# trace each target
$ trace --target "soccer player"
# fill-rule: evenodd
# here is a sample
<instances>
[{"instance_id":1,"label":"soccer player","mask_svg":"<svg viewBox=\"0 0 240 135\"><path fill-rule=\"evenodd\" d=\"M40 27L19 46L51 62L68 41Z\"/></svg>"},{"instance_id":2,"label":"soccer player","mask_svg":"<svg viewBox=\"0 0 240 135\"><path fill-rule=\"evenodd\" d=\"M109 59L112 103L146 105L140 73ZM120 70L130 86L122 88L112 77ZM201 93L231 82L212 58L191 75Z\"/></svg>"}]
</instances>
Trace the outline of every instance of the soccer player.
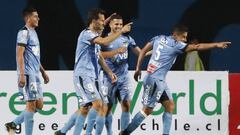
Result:
<instances>
[{"instance_id":1,"label":"soccer player","mask_svg":"<svg viewBox=\"0 0 240 135\"><path fill-rule=\"evenodd\" d=\"M10 132L10 130L15 130L17 125L21 124L23 121L25 124L25 135L32 135L33 129L33 124L34 122L33 117L35 112L40 109L41 110L43 106L43 96L40 79L39 75L41 71L41 73L45 84L49 82L49 78L45 71L40 62L40 45L37 33L36 34L35 28L38 27L39 17L36 9L32 8L27 8L23 10L23 17L25 22L25 26L19 30L17 37L16 52L17 69L18 79L18 85L21 95L26 102L26 108L16 119L11 122L5 124L7 131Z\"/></svg>"},{"instance_id":2,"label":"soccer player","mask_svg":"<svg viewBox=\"0 0 240 135\"><path fill-rule=\"evenodd\" d=\"M117 82L113 84L108 76L106 72L104 72L104 75L103 84L105 88L105 93L108 93L109 102L106 116L106 123L107 133L108 135L112 135L112 112L111 114L112 105L116 103L117 99L120 101L122 110L121 121L121 130L125 129L129 123L130 119L130 103L132 94L130 89L131 89L129 80L128 67L128 50L131 50L134 54L138 55L139 54L141 50L136 44L134 40L131 36L127 35L122 35L116 39L107 46L102 47L102 54L105 59L107 64L110 68L118 77L118 78ZM121 16L116 14L111 17L109 25L111 30L109 34L108 35L114 34L118 32L122 29L123 25L123 20Z\"/></svg>"},{"instance_id":3,"label":"soccer player","mask_svg":"<svg viewBox=\"0 0 240 135\"><path fill-rule=\"evenodd\" d=\"M129 32L131 27L132 23L126 24L119 32L110 35L106 37L100 37L102 30L103 32L105 19L104 15L104 11L100 9L93 9L88 14L88 28L82 31L79 36L78 41L75 57L75 63L73 81L74 79L74 84L78 98L79 103L80 105L80 109L72 115L70 119L66 125L60 130L54 133L57 135L65 135L68 129L72 126L72 122L75 121L74 135L80 135L82 129L87 115L92 119L96 119L96 135L100 135L99 132L103 127L105 121L105 117L103 117L102 102L102 98L98 88L99 86L98 82L100 66L102 67L104 71L108 74L114 84L117 79L116 75L109 69L105 62L105 61L100 52L100 45L105 46L109 45L109 44L123 33ZM89 112L90 105L92 105Z\"/></svg>"},{"instance_id":4,"label":"soccer player","mask_svg":"<svg viewBox=\"0 0 240 135\"><path fill-rule=\"evenodd\" d=\"M135 80L138 81L138 78L141 77L141 66L145 53L152 49L153 53L149 62L147 70L147 74L144 79L144 90L142 98L143 107L141 111L136 114L131 122L126 129L120 132L120 135L128 135L134 131L142 122L147 116L151 114L156 104L160 102L164 106L165 110L163 117L163 135L168 135L170 131L172 118L172 113L174 109L174 104L171 93L166 83L165 78L168 72L172 66L175 60L178 55L184 52L197 51L206 50L214 48L227 48L231 42L202 43L192 44L187 44L185 43L187 39L188 31L186 27L181 25L179 25L174 28L171 36L161 35L155 37L150 40L145 46L142 50L138 58L136 69L134 76Z\"/></svg>"}]
</instances>

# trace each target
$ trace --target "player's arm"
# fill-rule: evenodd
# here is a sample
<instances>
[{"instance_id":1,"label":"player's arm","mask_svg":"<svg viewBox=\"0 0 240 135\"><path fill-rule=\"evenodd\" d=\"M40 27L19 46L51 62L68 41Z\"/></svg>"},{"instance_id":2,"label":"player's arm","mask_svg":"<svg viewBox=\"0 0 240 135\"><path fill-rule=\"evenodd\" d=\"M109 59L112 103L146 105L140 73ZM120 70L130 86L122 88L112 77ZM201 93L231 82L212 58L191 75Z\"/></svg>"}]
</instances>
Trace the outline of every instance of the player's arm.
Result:
<instances>
[{"instance_id":1,"label":"player's arm","mask_svg":"<svg viewBox=\"0 0 240 135\"><path fill-rule=\"evenodd\" d=\"M151 48L153 47L151 43L149 41L141 51L138 57L136 68L135 75L134 73L134 78L137 82L139 77L140 79L141 77L141 68L142 62L147 52L148 52L153 49Z\"/></svg>"},{"instance_id":2,"label":"player's arm","mask_svg":"<svg viewBox=\"0 0 240 135\"><path fill-rule=\"evenodd\" d=\"M49 78L45 70L41 64L40 65L40 71L44 80L44 82L46 85L49 81Z\"/></svg>"},{"instance_id":3,"label":"player's arm","mask_svg":"<svg viewBox=\"0 0 240 135\"><path fill-rule=\"evenodd\" d=\"M24 56L25 46L21 44L18 44L17 47L17 61L20 74L19 82L19 86L22 87L24 87L26 82L24 75Z\"/></svg>"},{"instance_id":4,"label":"player's arm","mask_svg":"<svg viewBox=\"0 0 240 135\"><path fill-rule=\"evenodd\" d=\"M205 43L191 44L187 45L186 49L185 47L185 52L196 51L208 50L214 48L223 48L223 49L227 48L230 43L231 45L231 42L218 42L214 43Z\"/></svg>"},{"instance_id":5,"label":"player's arm","mask_svg":"<svg viewBox=\"0 0 240 135\"><path fill-rule=\"evenodd\" d=\"M112 82L113 83L117 81L117 77L107 65L101 53L100 52L99 59L99 63L103 69L109 76L111 78Z\"/></svg>"},{"instance_id":6,"label":"player's arm","mask_svg":"<svg viewBox=\"0 0 240 135\"><path fill-rule=\"evenodd\" d=\"M115 56L117 54L121 54L127 51L127 48L125 47L121 47L119 48L114 50L108 51L103 51L101 52L102 56L106 59L107 58L111 58Z\"/></svg>"},{"instance_id":7,"label":"player's arm","mask_svg":"<svg viewBox=\"0 0 240 135\"><path fill-rule=\"evenodd\" d=\"M135 47L131 49L134 54L138 56L139 56L139 55L141 51L141 50L138 46L136 47ZM152 51L147 51L149 52L146 52L145 56L148 56L152 54Z\"/></svg>"},{"instance_id":8,"label":"player's arm","mask_svg":"<svg viewBox=\"0 0 240 135\"><path fill-rule=\"evenodd\" d=\"M106 20L105 18L104 24L105 26L109 23L112 16L117 14L115 13L111 14Z\"/></svg>"},{"instance_id":9,"label":"player's arm","mask_svg":"<svg viewBox=\"0 0 240 135\"><path fill-rule=\"evenodd\" d=\"M108 46L108 45L122 34L130 31L131 29L132 22L127 24L121 29L122 30L113 34L108 35L110 36L104 37L98 37L92 40L94 41L91 41L95 44L99 44L104 46Z\"/></svg>"}]
</instances>

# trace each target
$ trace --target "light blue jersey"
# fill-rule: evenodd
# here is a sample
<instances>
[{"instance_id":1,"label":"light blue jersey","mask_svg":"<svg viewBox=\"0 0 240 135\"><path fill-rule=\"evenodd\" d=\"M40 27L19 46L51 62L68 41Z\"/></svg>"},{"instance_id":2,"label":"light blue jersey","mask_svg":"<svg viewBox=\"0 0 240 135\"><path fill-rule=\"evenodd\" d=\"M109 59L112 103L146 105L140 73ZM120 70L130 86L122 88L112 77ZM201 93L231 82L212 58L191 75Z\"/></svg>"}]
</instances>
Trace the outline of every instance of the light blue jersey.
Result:
<instances>
[{"instance_id":1,"label":"light blue jersey","mask_svg":"<svg viewBox=\"0 0 240 135\"><path fill-rule=\"evenodd\" d=\"M74 76L86 76L90 77L95 78L97 79L99 75L99 71L100 67L98 63L100 50L100 45L96 45L91 42L100 35L97 34L99 33L95 33L88 29L84 29L80 34L78 38L77 48L76 50L75 59Z\"/></svg>"},{"instance_id":2,"label":"light blue jersey","mask_svg":"<svg viewBox=\"0 0 240 135\"><path fill-rule=\"evenodd\" d=\"M36 32L35 29L29 28L25 26L21 29L19 31L17 35L17 45L26 47L25 48L24 54L24 74L27 75L36 75L39 73L40 69L40 46L38 37ZM19 70L19 66L17 62L17 73L20 74Z\"/></svg>"},{"instance_id":3,"label":"light blue jersey","mask_svg":"<svg viewBox=\"0 0 240 135\"><path fill-rule=\"evenodd\" d=\"M120 78L128 75L128 49L127 51L121 54L116 54L113 58L109 58L105 59L106 63L113 72L114 73ZM109 46L102 46L102 51L110 51L115 50L121 47L127 47L129 49L136 47L136 43L135 43L134 39L129 36L126 36L122 35L116 39L112 42L111 42ZM104 77L106 78L107 77L110 81L110 79L106 73L104 73Z\"/></svg>"},{"instance_id":4,"label":"light blue jersey","mask_svg":"<svg viewBox=\"0 0 240 135\"><path fill-rule=\"evenodd\" d=\"M153 38L152 38L150 42L153 46L151 59L150 59L147 70L148 74L150 74L151 77L156 78L161 80L165 80L166 75L169 70L170 70L176 59L179 54L183 53L184 49L185 48L187 44L179 41L177 41L171 36L160 35Z\"/></svg>"},{"instance_id":5,"label":"light blue jersey","mask_svg":"<svg viewBox=\"0 0 240 135\"><path fill-rule=\"evenodd\" d=\"M109 101L111 103L116 103L117 100L115 99L119 99L121 101L126 100L130 100L132 96L130 81L128 74L128 50L127 51L121 54L117 54L112 58L108 58L107 57L106 62L109 67L118 77L118 79L116 83L112 84L111 81L111 80L107 74L108 73L104 73L103 85L107 88ZM125 36L121 35L120 37L111 42L109 46L105 47L102 47L102 51L110 51L115 50L121 47L127 47L127 49L129 49L136 47L136 44L134 40L129 36Z\"/></svg>"}]
</instances>

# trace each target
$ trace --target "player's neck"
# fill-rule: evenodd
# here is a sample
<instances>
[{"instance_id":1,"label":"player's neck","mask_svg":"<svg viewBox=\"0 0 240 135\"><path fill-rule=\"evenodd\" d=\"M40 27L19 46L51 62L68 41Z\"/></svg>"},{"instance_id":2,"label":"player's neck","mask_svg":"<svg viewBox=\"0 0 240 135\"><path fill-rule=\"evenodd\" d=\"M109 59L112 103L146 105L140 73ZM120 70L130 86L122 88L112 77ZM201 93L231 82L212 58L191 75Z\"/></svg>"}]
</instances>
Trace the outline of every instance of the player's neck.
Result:
<instances>
[{"instance_id":1,"label":"player's neck","mask_svg":"<svg viewBox=\"0 0 240 135\"><path fill-rule=\"evenodd\" d=\"M88 28L89 29L93 32L98 33L100 31L95 30L92 24L90 24Z\"/></svg>"},{"instance_id":2,"label":"player's neck","mask_svg":"<svg viewBox=\"0 0 240 135\"><path fill-rule=\"evenodd\" d=\"M28 23L27 22L25 26L29 28L30 29L34 29L36 28L32 26Z\"/></svg>"}]
</instances>

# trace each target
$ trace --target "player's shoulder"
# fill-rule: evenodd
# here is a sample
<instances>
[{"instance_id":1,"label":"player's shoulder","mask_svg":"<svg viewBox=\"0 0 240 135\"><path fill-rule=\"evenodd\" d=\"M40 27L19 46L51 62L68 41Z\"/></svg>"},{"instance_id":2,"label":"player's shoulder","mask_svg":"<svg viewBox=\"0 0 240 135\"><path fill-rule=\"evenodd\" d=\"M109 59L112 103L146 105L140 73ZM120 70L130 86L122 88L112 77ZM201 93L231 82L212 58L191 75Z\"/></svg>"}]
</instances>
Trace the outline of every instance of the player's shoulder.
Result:
<instances>
[{"instance_id":1,"label":"player's shoulder","mask_svg":"<svg viewBox=\"0 0 240 135\"><path fill-rule=\"evenodd\" d=\"M28 33L29 29L28 31L28 28L25 26L21 28L20 27L19 32L24 33Z\"/></svg>"},{"instance_id":2,"label":"player's shoulder","mask_svg":"<svg viewBox=\"0 0 240 135\"><path fill-rule=\"evenodd\" d=\"M154 36L154 37L150 40L154 42L167 41L168 40L168 36L164 35L161 34L161 35Z\"/></svg>"},{"instance_id":3,"label":"player's shoulder","mask_svg":"<svg viewBox=\"0 0 240 135\"><path fill-rule=\"evenodd\" d=\"M99 35L95 32L94 32L91 30L87 28L88 29L84 29L82 32L82 36L97 36Z\"/></svg>"}]
</instances>

